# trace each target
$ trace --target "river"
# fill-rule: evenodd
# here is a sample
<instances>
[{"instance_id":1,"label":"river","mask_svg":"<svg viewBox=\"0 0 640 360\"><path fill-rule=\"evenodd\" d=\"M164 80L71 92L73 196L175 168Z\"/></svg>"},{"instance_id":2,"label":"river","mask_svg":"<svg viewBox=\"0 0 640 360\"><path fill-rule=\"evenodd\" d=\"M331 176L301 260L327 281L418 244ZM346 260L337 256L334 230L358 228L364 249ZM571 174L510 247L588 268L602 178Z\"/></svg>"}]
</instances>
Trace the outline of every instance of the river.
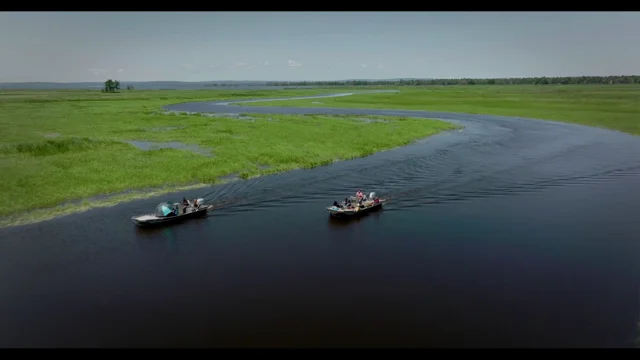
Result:
<instances>
[{"instance_id":1,"label":"river","mask_svg":"<svg viewBox=\"0 0 640 360\"><path fill-rule=\"evenodd\" d=\"M637 336L640 315L640 224L637 213L640 208L640 139L626 134L556 122L492 116L393 110L248 107L219 102L170 105L167 110L202 112L393 115L438 118L463 125L465 129L443 133L411 145L351 161L176 194L175 198L202 196L228 203L204 218L157 230L138 229L128 220L132 215L147 212L168 196L125 203L26 226L0 229L0 347L80 347L365 346L486 347L632 347ZM349 222L329 220L325 207L359 189L390 198L382 211Z\"/></svg>"}]
</instances>

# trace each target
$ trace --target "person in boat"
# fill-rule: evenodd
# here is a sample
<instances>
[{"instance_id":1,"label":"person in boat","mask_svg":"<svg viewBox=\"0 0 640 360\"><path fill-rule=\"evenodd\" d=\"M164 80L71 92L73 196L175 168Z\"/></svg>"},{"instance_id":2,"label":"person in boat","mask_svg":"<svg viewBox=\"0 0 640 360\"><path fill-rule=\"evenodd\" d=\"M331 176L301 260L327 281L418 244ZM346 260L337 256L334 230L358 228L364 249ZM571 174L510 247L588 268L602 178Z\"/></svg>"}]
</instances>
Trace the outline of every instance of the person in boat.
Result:
<instances>
[{"instance_id":1,"label":"person in boat","mask_svg":"<svg viewBox=\"0 0 640 360\"><path fill-rule=\"evenodd\" d=\"M345 197L344 203L343 203L345 207L350 208L352 204L351 203L351 199L347 197L346 199Z\"/></svg>"},{"instance_id":2,"label":"person in boat","mask_svg":"<svg viewBox=\"0 0 640 360\"><path fill-rule=\"evenodd\" d=\"M374 204L378 204L380 201L378 197L377 196L374 200Z\"/></svg>"},{"instance_id":3,"label":"person in boat","mask_svg":"<svg viewBox=\"0 0 640 360\"><path fill-rule=\"evenodd\" d=\"M166 216L166 217L177 216L179 214L178 209L175 205L171 208L171 210Z\"/></svg>"},{"instance_id":4,"label":"person in boat","mask_svg":"<svg viewBox=\"0 0 640 360\"><path fill-rule=\"evenodd\" d=\"M182 206L182 213L185 214L186 214L188 208L190 204L189 203L187 199L183 197Z\"/></svg>"},{"instance_id":5,"label":"person in boat","mask_svg":"<svg viewBox=\"0 0 640 360\"><path fill-rule=\"evenodd\" d=\"M193 201L193 205L194 209L198 209L200 205L197 200L198 199L194 199Z\"/></svg>"},{"instance_id":6,"label":"person in boat","mask_svg":"<svg viewBox=\"0 0 640 360\"><path fill-rule=\"evenodd\" d=\"M342 209L340 208L343 208L343 206L337 203L339 202L335 201L334 200L333 205L334 207Z\"/></svg>"},{"instance_id":7,"label":"person in boat","mask_svg":"<svg viewBox=\"0 0 640 360\"><path fill-rule=\"evenodd\" d=\"M360 202L361 206L366 205L368 199L367 198L367 197L363 191L359 190L360 198Z\"/></svg>"}]
</instances>

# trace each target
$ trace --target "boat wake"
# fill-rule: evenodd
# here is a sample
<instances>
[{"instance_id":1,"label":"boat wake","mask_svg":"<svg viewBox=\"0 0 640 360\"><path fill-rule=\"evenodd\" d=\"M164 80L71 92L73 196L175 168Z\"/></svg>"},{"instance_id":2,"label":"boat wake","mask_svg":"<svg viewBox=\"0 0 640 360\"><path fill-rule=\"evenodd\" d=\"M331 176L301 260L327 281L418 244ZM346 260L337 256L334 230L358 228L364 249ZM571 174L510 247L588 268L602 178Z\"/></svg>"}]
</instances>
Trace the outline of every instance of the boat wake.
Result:
<instances>
[{"instance_id":1,"label":"boat wake","mask_svg":"<svg viewBox=\"0 0 640 360\"><path fill-rule=\"evenodd\" d=\"M259 210L306 202L328 206L334 201L353 194L359 189L375 192L389 201L388 210L404 209L419 206L491 197L534 193L561 186L585 186L615 181L619 177L639 175L640 161L640 141L634 137L611 131L555 122L495 116L394 110L317 108L243 107L235 105L239 112L248 113L277 114L326 114L395 115L440 119L462 125L464 129L439 134L407 146L379 153L363 158L339 162L317 168L267 176L215 187L203 197L220 212L235 213ZM229 105L248 101L236 101L210 104L197 103L169 105L166 109L219 113L228 112Z\"/></svg>"}]
</instances>

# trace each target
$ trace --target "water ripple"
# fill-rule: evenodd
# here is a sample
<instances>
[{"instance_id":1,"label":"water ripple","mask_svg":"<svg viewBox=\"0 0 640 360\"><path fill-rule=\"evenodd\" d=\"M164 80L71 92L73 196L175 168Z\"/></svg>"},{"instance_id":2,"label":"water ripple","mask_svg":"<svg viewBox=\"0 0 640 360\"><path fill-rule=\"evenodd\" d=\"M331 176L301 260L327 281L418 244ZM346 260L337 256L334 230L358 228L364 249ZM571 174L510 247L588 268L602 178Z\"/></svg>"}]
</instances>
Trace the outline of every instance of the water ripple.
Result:
<instances>
[{"instance_id":1,"label":"water ripple","mask_svg":"<svg viewBox=\"0 0 640 360\"><path fill-rule=\"evenodd\" d=\"M560 186L581 186L614 181L620 176L637 175L637 168L640 164L640 142L634 137L609 131L556 122L494 116L395 110L314 108L244 107L236 105L240 112L279 114L343 114L405 116L441 119L465 126L463 131L454 131L434 136L405 147L379 153L365 158L336 163L330 166L267 177L262 182L250 180L247 184L219 194L220 199L232 194L244 199L235 203L229 211L240 212L246 208L261 209L323 199L328 203L354 193L359 188L377 193L393 202L401 202L403 209L419 206L500 196L508 196L536 192ZM193 111L224 112L227 107L217 103L204 108L201 103L171 105L167 108Z\"/></svg>"}]
</instances>

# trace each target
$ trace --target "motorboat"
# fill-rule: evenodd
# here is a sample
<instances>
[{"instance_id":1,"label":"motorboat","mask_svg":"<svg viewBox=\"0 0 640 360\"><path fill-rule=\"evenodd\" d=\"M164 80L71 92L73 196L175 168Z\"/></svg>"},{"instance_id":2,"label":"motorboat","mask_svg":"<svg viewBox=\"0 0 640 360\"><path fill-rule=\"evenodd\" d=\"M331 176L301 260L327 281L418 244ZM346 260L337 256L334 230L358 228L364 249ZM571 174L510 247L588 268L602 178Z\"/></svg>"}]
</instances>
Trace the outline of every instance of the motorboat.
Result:
<instances>
[{"instance_id":1,"label":"motorboat","mask_svg":"<svg viewBox=\"0 0 640 360\"><path fill-rule=\"evenodd\" d=\"M213 205L204 204L204 199L200 198L193 202L189 202L187 206L176 202L172 203L168 202L163 202L157 205L155 213L136 216L131 218L135 224L142 227L162 225L181 222L185 220L206 216L207 211L211 209Z\"/></svg>"},{"instance_id":2,"label":"motorboat","mask_svg":"<svg viewBox=\"0 0 640 360\"><path fill-rule=\"evenodd\" d=\"M341 205L336 202L331 206L326 208L332 217L343 218L361 216L374 211L380 210L385 202L386 201L375 196L375 193L371 193L368 199L362 201L358 201L358 198L352 196L348 198L350 202L343 202Z\"/></svg>"}]
</instances>

